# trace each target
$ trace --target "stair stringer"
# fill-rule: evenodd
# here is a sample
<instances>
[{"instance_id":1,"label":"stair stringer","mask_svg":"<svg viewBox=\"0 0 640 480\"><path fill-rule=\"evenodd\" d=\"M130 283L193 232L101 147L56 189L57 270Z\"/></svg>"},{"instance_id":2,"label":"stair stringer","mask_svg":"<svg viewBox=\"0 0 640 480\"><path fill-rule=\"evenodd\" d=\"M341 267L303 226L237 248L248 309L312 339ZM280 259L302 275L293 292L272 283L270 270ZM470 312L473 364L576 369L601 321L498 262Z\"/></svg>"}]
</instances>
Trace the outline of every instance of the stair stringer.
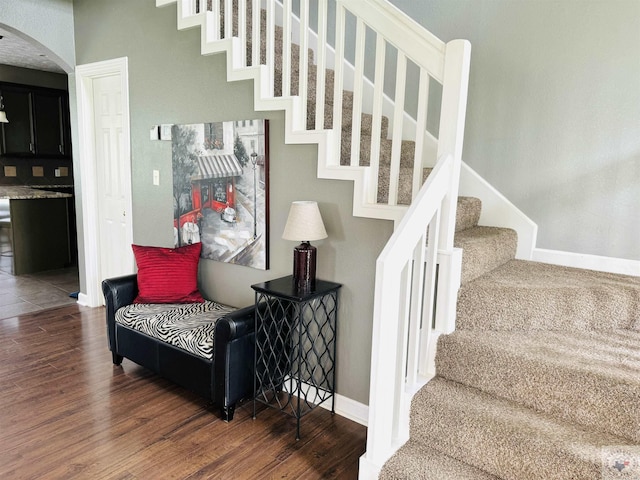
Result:
<instances>
[{"instance_id":1,"label":"stair stringer","mask_svg":"<svg viewBox=\"0 0 640 480\"><path fill-rule=\"evenodd\" d=\"M306 120L299 96L291 96L275 97L272 92L267 65L243 66L244 54L240 38L212 39L214 28L214 17L209 11L191 15L186 7L189 0L156 0L156 7L162 7L177 3L177 28L180 30L201 27L201 54L206 56L226 52L227 81L232 82L252 79L254 88L254 111L285 111L285 144L314 144L318 146L317 177L324 179L353 181L353 207L352 212L354 216L374 219L391 220L396 224L402 219L408 207L403 205L391 205L370 203L367 199L373 197L369 192L369 185L374 185L370 166L341 166L336 149L330 146L335 144L335 131L326 129L318 130L306 130Z\"/></svg>"}]
</instances>

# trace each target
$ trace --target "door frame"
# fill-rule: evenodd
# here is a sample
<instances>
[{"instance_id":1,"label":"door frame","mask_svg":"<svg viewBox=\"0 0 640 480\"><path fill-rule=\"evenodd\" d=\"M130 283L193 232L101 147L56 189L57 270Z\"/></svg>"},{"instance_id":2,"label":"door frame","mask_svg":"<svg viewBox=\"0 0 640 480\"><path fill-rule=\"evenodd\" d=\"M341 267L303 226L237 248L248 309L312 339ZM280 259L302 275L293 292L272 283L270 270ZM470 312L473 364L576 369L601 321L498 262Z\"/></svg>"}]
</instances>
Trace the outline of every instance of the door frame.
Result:
<instances>
[{"instance_id":1,"label":"door frame","mask_svg":"<svg viewBox=\"0 0 640 480\"><path fill-rule=\"evenodd\" d=\"M123 170L121 180L128 198L126 199L128 219L127 242L131 244L133 238L132 221L130 122L128 78L128 57L114 59L76 66L75 72L78 120L78 157L80 166L82 223L83 227L85 281L86 293L80 293L79 304L95 307L103 305L104 301L101 290L102 275L99 255L102 250L98 233L100 224L97 191L98 178L96 165L93 84L95 79L106 76L119 75L121 84L121 106L123 117L122 131L123 147L123 157L130 167ZM130 249L123 253L128 256L127 263L130 267L130 273L134 273L134 261L133 254Z\"/></svg>"}]
</instances>

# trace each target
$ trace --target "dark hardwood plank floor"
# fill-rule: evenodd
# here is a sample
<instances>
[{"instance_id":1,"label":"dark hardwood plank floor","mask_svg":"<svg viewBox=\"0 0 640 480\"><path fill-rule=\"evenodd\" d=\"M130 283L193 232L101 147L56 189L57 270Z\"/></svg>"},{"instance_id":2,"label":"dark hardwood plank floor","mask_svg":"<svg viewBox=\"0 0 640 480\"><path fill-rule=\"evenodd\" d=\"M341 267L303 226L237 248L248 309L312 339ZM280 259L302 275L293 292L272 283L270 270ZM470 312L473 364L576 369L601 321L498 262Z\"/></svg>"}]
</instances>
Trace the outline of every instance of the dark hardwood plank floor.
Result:
<instances>
[{"instance_id":1,"label":"dark hardwood plank floor","mask_svg":"<svg viewBox=\"0 0 640 480\"><path fill-rule=\"evenodd\" d=\"M295 441L295 420L270 408L258 407L257 419L252 419L253 402L249 401L238 406L233 422L225 423L204 400L127 360L119 367L113 366L107 346L103 308L92 309L74 305L0 320L0 479L276 479L357 478L358 458L365 452L366 428L319 407L301 420L301 440Z\"/></svg>"}]
</instances>

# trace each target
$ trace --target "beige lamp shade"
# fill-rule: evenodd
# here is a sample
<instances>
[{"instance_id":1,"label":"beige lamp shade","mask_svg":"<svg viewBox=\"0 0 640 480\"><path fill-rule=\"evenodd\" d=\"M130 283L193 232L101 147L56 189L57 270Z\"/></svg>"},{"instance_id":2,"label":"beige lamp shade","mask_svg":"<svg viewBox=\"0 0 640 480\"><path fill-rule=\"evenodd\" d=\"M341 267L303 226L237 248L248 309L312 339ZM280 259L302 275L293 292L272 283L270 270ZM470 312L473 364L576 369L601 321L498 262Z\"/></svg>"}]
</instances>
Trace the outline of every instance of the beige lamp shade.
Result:
<instances>
[{"instance_id":1,"label":"beige lamp shade","mask_svg":"<svg viewBox=\"0 0 640 480\"><path fill-rule=\"evenodd\" d=\"M286 240L303 241L312 241L327 238L327 234L322 219L317 203L314 201L294 201L291 206L288 218L283 233L282 238Z\"/></svg>"}]
</instances>

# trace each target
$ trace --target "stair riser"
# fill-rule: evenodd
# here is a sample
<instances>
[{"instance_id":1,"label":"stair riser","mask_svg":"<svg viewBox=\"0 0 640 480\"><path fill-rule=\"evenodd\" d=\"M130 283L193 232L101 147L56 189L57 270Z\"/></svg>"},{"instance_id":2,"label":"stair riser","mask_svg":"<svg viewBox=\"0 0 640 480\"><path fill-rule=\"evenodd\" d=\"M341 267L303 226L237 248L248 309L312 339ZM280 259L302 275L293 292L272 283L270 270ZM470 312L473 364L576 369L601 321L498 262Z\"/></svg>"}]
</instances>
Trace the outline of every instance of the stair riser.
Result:
<instances>
[{"instance_id":1,"label":"stair riser","mask_svg":"<svg viewBox=\"0 0 640 480\"><path fill-rule=\"evenodd\" d=\"M637 279L627 285L616 281L596 283L579 282L579 277L561 276L559 281L553 281L553 276L546 280L545 273L526 272L530 262L514 261L493 275L463 286L459 291L456 324L457 329L582 331L600 330L637 329L640 324L640 287ZM534 275L538 283L528 286L526 275Z\"/></svg>"},{"instance_id":2,"label":"stair riser","mask_svg":"<svg viewBox=\"0 0 640 480\"><path fill-rule=\"evenodd\" d=\"M353 129L353 114L351 110L343 109L341 126L343 136L350 135ZM315 122L316 106L314 96L311 96L307 106L307 129L312 130L316 128ZM371 114L363 113L361 116L361 135L370 137L373 130L373 118ZM324 124L322 128L329 129L333 127L333 106L329 104L324 106ZM382 116L381 123L381 138L386 138L388 130L388 119Z\"/></svg>"},{"instance_id":3,"label":"stair riser","mask_svg":"<svg viewBox=\"0 0 640 480\"><path fill-rule=\"evenodd\" d=\"M466 229L472 228L478 225L481 213L482 203L480 199L472 197L459 197L457 205L456 233Z\"/></svg>"},{"instance_id":4,"label":"stair riser","mask_svg":"<svg viewBox=\"0 0 640 480\"><path fill-rule=\"evenodd\" d=\"M415 153L415 142L409 141L402 141L400 156L400 167L412 168L414 163ZM364 166L370 165L371 153L371 136L367 135L361 135L360 140L360 161L359 165ZM352 137L350 132L344 132L341 139L341 164L346 165L350 164L351 154L351 147ZM391 161L393 142L392 140L380 139L380 165L390 165Z\"/></svg>"},{"instance_id":5,"label":"stair riser","mask_svg":"<svg viewBox=\"0 0 640 480\"><path fill-rule=\"evenodd\" d=\"M412 193L413 169L408 167L401 167L399 174L397 205L410 205L412 201ZM379 165L378 186L378 194L377 199L378 203L388 203L388 196L390 180L390 167L387 165ZM422 184L428 176L429 169L424 169L423 172Z\"/></svg>"},{"instance_id":6,"label":"stair riser","mask_svg":"<svg viewBox=\"0 0 640 480\"><path fill-rule=\"evenodd\" d=\"M519 339L520 350L505 347L507 338L501 344L500 337L483 337L481 332L457 332L439 337L436 361L436 370L440 376L478 389L496 396L510 400L543 413L599 431L625 437L640 443L640 354L634 352L634 342L640 341L640 333L619 331L620 341L614 340L605 344L596 336L572 337L567 341L562 334L545 336L548 347L528 343L525 338ZM602 365L598 367L583 352L597 351L601 347ZM618 366L618 360L626 359L626 375ZM634 337L625 346L623 337Z\"/></svg>"},{"instance_id":7,"label":"stair riser","mask_svg":"<svg viewBox=\"0 0 640 480\"><path fill-rule=\"evenodd\" d=\"M523 408L515 408L508 402L495 400L488 395L451 383L442 389L433 379L412 403L411 428L411 438L428 448L432 448L504 479L525 480L566 480L599 478L602 470L602 446L631 445L619 437L607 435L597 435L568 426L561 426L543 417L533 415Z\"/></svg>"},{"instance_id":8,"label":"stair riser","mask_svg":"<svg viewBox=\"0 0 640 480\"><path fill-rule=\"evenodd\" d=\"M469 282L515 258L517 247L517 234L514 230L491 227L477 227L457 233L454 239L454 246L463 249L461 282L464 284Z\"/></svg>"}]
</instances>

